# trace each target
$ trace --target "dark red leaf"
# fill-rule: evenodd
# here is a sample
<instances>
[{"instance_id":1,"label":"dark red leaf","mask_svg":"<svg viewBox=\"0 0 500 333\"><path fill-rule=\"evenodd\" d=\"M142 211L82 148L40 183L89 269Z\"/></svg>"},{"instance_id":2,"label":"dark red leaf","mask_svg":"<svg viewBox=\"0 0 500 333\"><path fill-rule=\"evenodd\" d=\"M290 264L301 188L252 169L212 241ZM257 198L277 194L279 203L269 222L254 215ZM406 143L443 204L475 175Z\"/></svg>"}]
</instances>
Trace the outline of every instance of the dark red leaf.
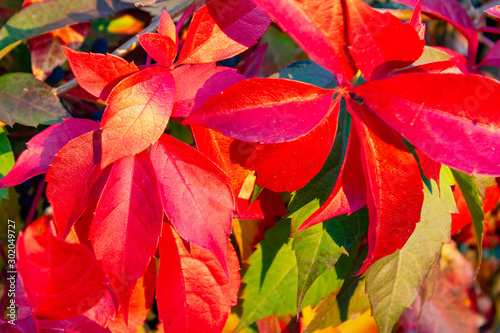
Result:
<instances>
[{"instance_id":1,"label":"dark red leaf","mask_svg":"<svg viewBox=\"0 0 500 333\"><path fill-rule=\"evenodd\" d=\"M115 162L98 203L92 223L89 234L96 257L103 261L103 267L120 303L122 313L127 324L128 318L129 304L133 290L139 278L144 275L151 257L155 255L161 229L162 217L161 201L156 178L147 150L134 156L126 157Z\"/></svg>"},{"instance_id":2,"label":"dark red leaf","mask_svg":"<svg viewBox=\"0 0 500 333\"><path fill-rule=\"evenodd\" d=\"M0 187L9 187L19 184L32 177L47 172L58 151L71 140L85 133L99 129L99 123L84 119L69 118L64 120L64 123L55 124L49 127L40 133L34 136L31 140L26 143L27 149L20 154L12 170L0 180Z\"/></svg>"},{"instance_id":3,"label":"dark red leaf","mask_svg":"<svg viewBox=\"0 0 500 333\"><path fill-rule=\"evenodd\" d=\"M236 2L229 0L213 0L198 10L193 17L181 52L177 63L181 64L192 63L208 63L215 62L232 57L244 51L250 47L256 44L258 39L262 36L267 29L271 21L266 14L259 9L249 0L241 0Z\"/></svg>"},{"instance_id":4,"label":"dark red leaf","mask_svg":"<svg viewBox=\"0 0 500 333\"><path fill-rule=\"evenodd\" d=\"M385 77L391 70L408 66L420 57L423 51L425 40L421 40L414 28L408 23L403 23L398 19L389 13L380 13L365 3L361 0L348 0L347 3L349 28L350 50L357 66L361 71L366 80L372 80Z\"/></svg>"},{"instance_id":5,"label":"dark red leaf","mask_svg":"<svg viewBox=\"0 0 500 333\"><path fill-rule=\"evenodd\" d=\"M300 231L334 217L344 214L350 214L358 210L367 204L366 180L363 174L363 164L361 156L361 151L360 140L354 127L350 132L350 137L345 159L341 169L335 186L326 202L303 223L297 231Z\"/></svg>"},{"instance_id":6,"label":"dark red leaf","mask_svg":"<svg viewBox=\"0 0 500 333\"><path fill-rule=\"evenodd\" d=\"M212 63L208 64L201 64L192 66L186 65L175 68L172 72L176 86L174 107L171 117L187 117L202 106L205 102L213 96L219 94L224 90L232 85L237 83L245 79L245 77L237 73L235 69L219 66Z\"/></svg>"},{"instance_id":7,"label":"dark red leaf","mask_svg":"<svg viewBox=\"0 0 500 333\"><path fill-rule=\"evenodd\" d=\"M60 237L65 238L73 225L85 209L88 195L93 183L99 176L101 172L100 158L101 154L101 134L99 130L90 132L72 140L61 149L58 154L47 173L46 180L48 183L46 192L48 200L52 204L54 222L57 233Z\"/></svg>"},{"instance_id":8,"label":"dark red leaf","mask_svg":"<svg viewBox=\"0 0 500 333\"><path fill-rule=\"evenodd\" d=\"M308 133L321 123L330 111L330 105L335 91L319 88L315 86L300 82L282 79L253 78L238 83L228 88L222 93L211 98L197 111L187 118L184 123L193 125L200 125L221 131L224 135L248 142L275 143L290 141Z\"/></svg>"},{"instance_id":9,"label":"dark red leaf","mask_svg":"<svg viewBox=\"0 0 500 333\"><path fill-rule=\"evenodd\" d=\"M77 316L92 308L101 298L107 289L104 273L100 262L95 259L89 249L80 244L72 244L64 242L51 234L48 217L44 216L26 228L25 232L20 232L17 248L17 268L27 300L31 307L34 315L38 318L45 319L61 320Z\"/></svg>"},{"instance_id":10,"label":"dark red leaf","mask_svg":"<svg viewBox=\"0 0 500 333\"><path fill-rule=\"evenodd\" d=\"M477 65L478 67L487 66L495 66L500 67L500 42L497 42L488 52L482 61Z\"/></svg>"},{"instance_id":11,"label":"dark red leaf","mask_svg":"<svg viewBox=\"0 0 500 333\"><path fill-rule=\"evenodd\" d=\"M273 144L263 144L258 146L245 165L245 167L256 171L257 175L257 184L276 192L290 191L294 191L306 185L320 170L324 164L329 154L335 138L338 119L339 108L340 99L336 99L330 108L332 112L321 123L309 133L295 140L283 143Z\"/></svg>"},{"instance_id":12,"label":"dark red leaf","mask_svg":"<svg viewBox=\"0 0 500 333\"><path fill-rule=\"evenodd\" d=\"M168 135L163 135L160 139L151 149L151 157L158 179L164 211L176 230L182 238L212 252L219 261L225 272L229 276L228 265L226 261L226 254L232 222L232 214L234 210L234 202L229 178L219 167L195 149Z\"/></svg>"},{"instance_id":13,"label":"dark red leaf","mask_svg":"<svg viewBox=\"0 0 500 333\"><path fill-rule=\"evenodd\" d=\"M440 184L439 179L441 167L440 163L432 159L420 151L421 150L416 149L417 156L418 156L421 168L425 176L430 180L430 179L434 179L436 182L439 189Z\"/></svg>"},{"instance_id":14,"label":"dark red leaf","mask_svg":"<svg viewBox=\"0 0 500 333\"><path fill-rule=\"evenodd\" d=\"M286 212L286 208L279 194L275 192L265 189L262 190L262 191L250 206L249 203L250 199L246 199L238 197L237 199L238 207L238 219L262 219L266 217L273 217L275 216L284 217Z\"/></svg>"},{"instance_id":15,"label":"dark red leaf","mask_svg":"<svg viewBox=\"0 0 500 333\"><path fill-rule=\"evenodd\" d=\"M114 88L107 101L108 105L104 112L101 126L102 132L102 149L103 155L102 159L105 166L123 157L139 153L158 140L167 125L174 104L175 88L173 77L169 69L154 66L144 70L125 79Z\"/></svg>"},{"instance_id":16,"label":"dark red leaf","mask_svg":"<svg viewBox=\"0 0 500 333\"><path fill-rule=\"evenodd\" d=\"M353 128L359 136L361 145L361 158L367 190L367 204L370 220L368 232L368 242L369 248L367 256L359 273L363 272L373 263L383 257L389 255L402 248L415 229L416 223L420 221L420 217L423 201L423 185L417 163L413 156L405 146L400 136L393 132L384 122L352 100L348 99L348 110L353 116Z\"/></svg>"},{"instance_id":17,"label":"dark red leaf","mask_svg":"<svg viewBox=\"0 0 500 333\"><path fill-rule=\"evenodd\" d=\"M74 51L68 48L63 48L71 68L79 85L91 94L105 101L111 91L116 84L129 75L139 71L138 67L133 63L128 63L125 59L108 54L104 55L100 54L84 53Z\"/></svg>"},{"instance_id":18,"label":"dark red leaf","mask_svg":"<svg viewBox=\"0 0 500 333\"><path fill-rule=\"evenodd\" d=\"M167 67L171 67L175 58L177 51L177 47L174 41L168 36L164 36L160 34L154 33L145 33L137 36L139 41L141 45L148 54L161 65Z\"/></svg>"},{"instance_id":19,"label":"dark red leaf","mask_svg":"<svg viewBox=\"0 0 500 333\"><path fill-rule=\"evenodd\" d=\"M345 23L343 15L342 2L338 1L310 0L308 1L300 0L253 0L257 5L267 13L279 24L281 28L293 38L309 56L312 60L330 71L338 77L341 81L348 82L354 75L357 71L356 66L346 51L347 41L345 31Z\"/></svg>"},{"instance_id":20,"label":"dark red leaf","mask_svg":"<svg viewBox=\"0 0 500 333\"><path fill-rule=\"evenodd\" d=\"M500 151L500 119L496 110L500 104L500 82L480 75L430 74L419 73L402 75L379 81L366 83L352 90L363 98L365 104L405 137L416 147L431 158L463 172L493 175L500 175L500 155L495 152Z\"/></svg>"},{"instance_id":21,"label":"dark red leaf","mask_svg":"<svg viewBox=\"0 0 500 333\"><path fill-rule=\"evenodd\" d=\"M237 303L237 296L240 285L239 264L235 251L230 243L226 244L227 248L227 261L229 269L230 282L218 263L219 259L210 252L190 243L188 248L183 241L168 223L164 223L160 244L160 261L157 284L157 293L158 317L162 321L165 332L186 333L213 332L221 332L230 312L230 308Z\"/></svg>"}]
</instances>

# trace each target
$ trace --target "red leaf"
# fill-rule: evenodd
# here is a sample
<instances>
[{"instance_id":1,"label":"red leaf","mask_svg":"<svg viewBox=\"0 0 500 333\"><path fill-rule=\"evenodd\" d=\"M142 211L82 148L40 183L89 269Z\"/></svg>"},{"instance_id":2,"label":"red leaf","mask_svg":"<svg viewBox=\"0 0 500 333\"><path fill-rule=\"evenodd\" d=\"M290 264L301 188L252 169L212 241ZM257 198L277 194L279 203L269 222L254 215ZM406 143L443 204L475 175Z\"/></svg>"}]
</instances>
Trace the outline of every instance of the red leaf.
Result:
<instances>
[{"instance_id":1,"label":"red leaf","mask_svg":"<svg viewBox=\"0 0 500 333\"><path fill-rule=\"evenodd\" d=\"M242 52L256 44L258 39L264 34L270 24L271 20L249 0L241 0L236 2L229 0L213 0L198 10L193 17L189 30L177 63L181 64L192 63L206 63L215 62L229 58Z\"/></svg>"},{"instance_id":2,"label":"red leaf","mask_svg":"<svg viewBox=\"0 0 500 333\"><path fill-rule=\"evenodd\" d=\"M433 73L444 74L448 73L459 74L468 74L468 68L455 60L447 60L445 61L440 61L427 63L403 69L392 73L394 75L398 75L412 73Z\"/></svg>"},{"instance_id":3,"label":"red leaf","mask_svg":"<svg viewBox=\"0 0 500 333\"><path fill-rule=\"evenodd\" d=\"M196 143L197 149L203 154L216 164L228 175L231 180L231 187L233 191L233 197L237 198L241 188L246 178L253 172L243 167L243 165L258 144L244 142L224 136L213 130L199 126L192 126L192 130Z\"/></svg>"},{"instance_id":4,"label":"red leaf","mask_svg":"<svg viewBox=\"0 0 500 333\"><path fill-rule=\"evenodd\" d=\"M137 333L139 325L144 324L153 301L156 282L156 260L151 260L147 268L146 274L138 280L131 296L129 317L128 322L128 326L125 322L122 311L118 313L114 320L109 322L108 329L113 333Z\"/></svg>"},{"instance_id":5,"label":"red leaf","mask_svg":"<svg viewBox=\"0 0 500 333\"><path fill-rule=\"evenodd\" d=\"M109 288L107 288L104 294L96 305L81 315L67 319L61 320L55 320L37 319L37 324L42 330L42 332L46 332L46 330L53 329L61 331L64 329L69 330L73 330L79 333L109 333L106 327L109 320L115 316L117 304L115 302ZM16 281L15 302L18 307L16 327L20 321L26 318L33 320L30 306L26 299L26 295L18 278ZM29 333L34 332L29 330L27 332Z\"/></svg>"},{"instance_id":6,"label":"red leaf","mask_svg":"<svg viewBox=\"0 0 500 333\"><path fill-rule=\"evenodd\" d=\"M430 158L426 155L417 149L416 150L417 156L418 156L421 168L425 176L430 180L430 179L434 179L436 182L439 189L440 184L439 179L441 167L440 163Z\"/></svg>"},{"instance_id":7,"label":"red leaf","mask_svg":"<svg viewBox=\"0 0 500 333\"><path fill-rule=\"evenodd\" d=\"M53 217L58 235L64 239L68 234L72 226L84 211L87 203L87 197L94 181L99 177L101 170L100 162L101 140L101 134L98 129L97 131L90 132L72 140L59 151L46 176L47 186L47 198L51 203L53 210Z\"/></svg>"},{"instance_id":8,"label":"red leaf","mask_svg":"<svg viewBox=\"0 0 500 333\"><path fill-rule=\"evenodd\" d=\"M362 164L360 140L354 128L350 130L350 137L345 159L341 169L335 186L326 202L303 223L297 231L300 231L334 217L344 214L350 214L358 210L367 204L366 181L363 174L363 168Z\"/></svg>"},{"instance_id":9,"label":"red leaf","mask_svg":"<svg viewBox=\"0 0 500 333\"><path fill-rule=\"evenodd\" d=\"M103 260L103 267L121 305L122 312L126 323L128 320L129 304L133 290L139 278L144 275L148 264L151 258L155 254L161 229L162 212L156 177L147 150L139 154L121 159L114 164L97 206L90 230L90 238L97 258Z\"/></svg>"},{"instance_id":10,"label":"red leaf","mask_svg":"<svg viewBox=\"0 0 500 333\"><path fill-rule=\"evenodd\" d=\"M424 40L425 38L426 27L422 19L421 8L421 0L417 0L410 22L410 24L415 30L419 36L420 40Z\"/></svg>"},{"instance_id":11,"label":"red leaf","mask_svg":"<svg viewBox=\"0 0 500 333\"><path fill-rule=\"evenodd\" d=\"M238 83L228 88L222 93L211 98L196 112L186 119L185 124L201 125L220 131L224 135L248 142L275 143L290 141L308 133L320 124L330 111L329 107L335 91L319 88L315 86L300 82L282 79L253 78Z\"/></svg>"},{"instance_id":12,"label":"red leaf","mask_svg":"<svg viewBox=\"0 0 500 333\"><path fill-rule=\"evenodd\" d=\"M175 68L172 72L176 87L174 108L172 112L172 117L187 117L195 111L199 109L203 104L213 96L219 94L225 89L245 79L245 77L237 73L235 69L220 66L210 63L191 66L186 65Z\"/></svg>"},{"instance_id":13,"label":"red leaf","mask_svg":"<svg viewBox=\"0 0 500 333\"><path fill-rule=\"evenodd\" d=\"M138 67L133 63L128 63L125 59L108 54L107 55L87 53L77 52L67 48L63 48L71 68L79 85L91 94L105 101L111 91L116 84L129 75L139 71Z\"/></svg>"},{"instance_id":14,"label":"red leaf","mask_svg":"<svg viewBox=\"0 0 500 333\"><path fill-rule=\"evenodd\" d=\"M356 67L349 55L345 51L347 41L345 32L345 23L343 15L342 2L338 1L311 0L307 1L301 0L253 0L259 7L265 11L279 24L282 29L294 39L309 56L312 60L324 67L333 73L342 81L348 82L354 75L357 71Z\"/></svg>"},{"instance_id":15,"label":"red leaf","mask_svg":"<svg viewBox=\"0 0 500 333\"><path fill-rule=\"evenodd\" d=\"M315 128L307 134L295 140L283 143L273 144L263 144L258 146L245 165L245 167L256 171L257 175L257 184L276 192L290 191L294 191L306 185L320 170L327 159L335 139L338 117L340 99L336 99L330 107L331 113Z\"/></svg>"},{"instance_id":16,"label":"red leaf","mask_svg":"<svg viewBox=\"0 0 500 333\"><path fill-rule=\"evenodd\" d=\"M0 181L0 187L10 187L21 183L28 179L40 174L47 172L58 151L71 140L85 133L95 130L99 128L99 124L93 121L82 119L70 118L64 120L64 123L55 124L49 127L40 133L34 136L31 140L26 143L27 149L20 154L13 169L4 177Z\"/></svg>"},{"instance_id":17,"label":"red leaf","mask_svg":"<svg viewBox=\"0 0 500 333\"><path fill-rule=\"evenodd\" d=\"M387 73L394 69L405 67L409 65L419 58L423 51L425 40L421 40L419 36L412 26L408 23L404 24L390 13L379 13L361 0L347 0L348 10L349 36L351 44L350 49L352 55L355 60L357 66L361 71L366 80L372 80L381 78L387 76Z\"/></svg>"},{"instance_id":18,"label":"red leaf","mask_svg":"<svg viewBox=\"0 0 500 333\"><path fill-rule=\"evenodd\" d=\"M471 50L470 57L471 63L475 63L475 59L477 52L478 44L478 40L476 28L466 9L455 0L442 0L438 1L432 0L421 0L421 9L425 12L437 17L451 24L465 36L469 42ZM395 1L414 8L418 0L395 0Z\"/></svg>"},{"instance_id":19,"label":"red leaf","mask_svg":"<svg viewBox=\"0 0 500 333\"><path fill-rule=\"evenodd\" d=\"M157 294L158 316L163 323L165 332L185 333L212 332L221 332L230 312L230 308L237 303L237 296L240 285L239 264L236 254L232 246L228 244L227 259L230 275L230 282L219 265L218 259L210 252L192 244L187 248L183 241L168 223L164 223L160 245L160 261L157 284Z\"/></svg>"},{"instance_id":20,"label":"red leaf","mask_svg":"<svg viewBox=\"0 0 500 333\"><path fill-rule=\"evenodd\" d=\"M487 77L475 75L437 74L419 74L402 75L379 81L366 83L352 90L363 98L365 104L423 152L431 158L458 170L468 173L476 172L481 174L500 175L500 155L495 152L500 151L500 122L497 111L500 100L500 83Z\"/></svg>"},{"instance_id":21,"label":"red leaf","mask_svg":"<svg viewBox=\"0 0 500 333\"><path fill-rule=\"evenodd\" d=\"M169 14L166 10L163 10L161 14L160 20L158 28L158 33L161 35L168 37L173 41L176 46L177 44L177 35L176 28L175 24Z\"/></svg>"},{"instance_id":22,"label":"red leaf","mask_svg":"<svg viewBox=\"0 0 500 333\"><path fill-rule=\"evenodd\" d=\"M500 6L494 6L496 7L492 7L484 11L487 13L494 16L495 18L499 19L500 17Z\"/></svg>"},{"instance_id":23,"label":"red leaf","mask_svg":"<svg viewBox=\"0 0 500 333\"><path fill-rule=\"evenodd\" d=\"M286 212L286 208L279 194L275 192L271 191L267 189L263 189L262 191L251 205L249 205L250 199L246 199L238 197L237 199L238 207L238 219L262 219L268 217L273 217L275 216L284 217Z\"/></svg>"},{"instance_id":24,"label":"red leaf","mask_svg":"<svg viewBox=\"0 0 500 333\"><path fill-rule=\"evenodd\" d=\"M165 36L155 33L145 33L137 36L139 41L141 45L148 54L161 65L167 67L171 67L175 58L177 51L177 47L175 43L169 36Z\"/></svg>"},{"instance_id":25,"label":"red leaf","mask_svg":"<svg viewBox=\"0 0 500 333\"><path fill-rule=\"evenodd\" d=\"M369 266L382 257L389 255L402 248L415 229L416 223L420 221L420 215L423 202L423 186L417 162L402 141L401 137L397 135L382 121L377 117L364 109L350 98L347 103L349 112L353 115L354 128L359 136L361 145L361 158L367 189L367 203L370 221L368 232L368 240L369 248L367 256L359 272L364 272Z\"/></svg>"},{"instance_id":26,"label":"red leaf","mask_svg":"<svg viewBox=\"0 0 500 333\"><path fill-rule=\"evenodd\" d=\"M229 276L228 265L226 261L226 253L229 234L231 232L232 216L234 204L229 178L220 168L195 149L168 135L163 135L160 139L151 149L151 157L158 179L164 211L176 230L182 238L212 252L219 261L225 272Z\"/></svg>"},{"instance_id":27,"label":"red leaf","mask_svg":"<svg viewBox=\"0 0 500 333\"><path fill-rule=\"evenodd\" d=\"M101 127L102 131L102 140L103 164L107 165L123 157L139 153L158 140L167 125L174 104L175 88L174 81L170 70L156 66L144 70L125 79L114 88L107 101L108 105L103 115Z\"/></svg>"},{"instance_id":28,"label":"red leaf","mask_svg":"<svg viewBox=\"0 0 500 333\"><path fill-rule=\"evenodd\" d=\"M107 289L104 273L100 262L95 259L90 251L84 245L67 243L52 235L49 228L49 218L44 216L29 226L26 231L20 233L17 248L17 269L28 301L36 318L60 320L78 316L93 307L100 299Z\"/></svg>"}]
</instances>

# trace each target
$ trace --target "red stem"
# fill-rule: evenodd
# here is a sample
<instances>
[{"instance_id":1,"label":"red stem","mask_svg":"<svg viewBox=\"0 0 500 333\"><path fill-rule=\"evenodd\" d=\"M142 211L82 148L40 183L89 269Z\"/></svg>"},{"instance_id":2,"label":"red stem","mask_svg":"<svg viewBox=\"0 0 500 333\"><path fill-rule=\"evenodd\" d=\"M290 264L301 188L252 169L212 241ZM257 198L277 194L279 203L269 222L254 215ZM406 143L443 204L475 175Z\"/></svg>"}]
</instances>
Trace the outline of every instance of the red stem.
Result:
<instances>
[{"instance_id":1,"label":"red stem","mask_svg":"<svg viewBox=\"0 0 500 333\"><path fill-rule=\"evenodd\" d=\"M480 27L477 29L481 32L497 34L500 34L500 28L495 27L483 26L484 27Z\"/></svg>"},{"instance_id":2,"label":"red stem","mask_svg":"<svg viewBox=\"0 0 500 333\"><path fill-rule=\"evenodd\" d=\"M195 10L197 5L196 4L194 5L186 11L183 14L179 20L176 25L176 30L177 34L179 33L182 27L188 18Z\"/></svg>"},{"instance_id":3,"label":"red stem","mask_svg":"<svg viewBox=\"0 0 500 333\"><path fill-rule=\"evenodd\" d=\"M24 227L24 229L31 224L35 215L36 209L38 205L39 200L43 192L45 186L45 182L43 178L38 186L34 197L33 200L32 204L28 213Z\"/></svg>"}]
</instances>

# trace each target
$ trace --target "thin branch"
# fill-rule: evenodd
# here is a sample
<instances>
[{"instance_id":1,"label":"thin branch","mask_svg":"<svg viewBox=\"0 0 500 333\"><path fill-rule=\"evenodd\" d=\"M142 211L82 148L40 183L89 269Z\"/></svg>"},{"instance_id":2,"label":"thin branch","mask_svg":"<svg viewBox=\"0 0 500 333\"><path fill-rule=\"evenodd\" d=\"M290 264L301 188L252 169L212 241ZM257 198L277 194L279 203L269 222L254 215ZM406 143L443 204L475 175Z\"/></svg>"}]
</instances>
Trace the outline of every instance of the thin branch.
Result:
<instances>
[{"instance_id":1,"label":"thin branch","mask_svg":"<svg viewBox=\"0 0 500 333\"><path fill-rule=\"evenodd\" d=\"M127 54L133 50L139 45L137 35L135 35L130 39L126 42L120 46L113 52L110 54L117 56L123 57ZM184 0L171 10L169 12L170 16L174 18L182 14L187 10L199 0ZM59 96L64 94L77 87L78 85L77 81L73 79L53 90L57 96ZM158 27L160 16L156 16L148 26L138 34L148 33L156 31Z\"/></svg>"}]
</instances>

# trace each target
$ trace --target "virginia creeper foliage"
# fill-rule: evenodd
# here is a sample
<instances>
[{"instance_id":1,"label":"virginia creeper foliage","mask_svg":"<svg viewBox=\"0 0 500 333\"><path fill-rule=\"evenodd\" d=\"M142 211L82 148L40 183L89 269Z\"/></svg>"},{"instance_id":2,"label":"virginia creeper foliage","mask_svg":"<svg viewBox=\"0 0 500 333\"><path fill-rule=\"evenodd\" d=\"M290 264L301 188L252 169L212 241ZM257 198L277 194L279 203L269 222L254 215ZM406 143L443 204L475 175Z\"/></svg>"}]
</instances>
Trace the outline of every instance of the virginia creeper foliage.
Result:
<instances>
[{"instance_id":1,"label":"virginia creeper foliage","mask_svg":"<svg viewBox=\"0 0 500 333\"><path fill-rule=\"evenodd\" d=\"M0 84L0 103L15 110L29 104L30 122L0 109L0 122L32 125L34 119L48 126L30 139L10 172L0 178L0 187L20 187L32 178L45 173L46 195L52 211L26 226L17 239L17 325L2 321L0 326L14 332L136 332L153 308L159 321L158 332L219 332L256 326L262 331L295 313L306 331L341 324L340 307L359 314L371 310L379 331L390 332L398 320L406 328L409 305L427 300L423 286L439 280L434 269L442 247L454 235L469 240L473 226L480 258L485 217L493 217L500 193L492 177L500 176L500 81L480 71L487 66L500 66L500 44L491 42L491 50L477 62L480 29L458 1L396 0L408 14L402 21L395 12L378 10L361 0L200 0L175 23L167 10L162 12L155 31L136 35L146 60L129 61L110 53L77 52L89 28L80 11L71 29L82 32L77 36L58 30L30 39L30 45L38 45L44 37L52 44L31 48L33 70L39 80L66 60L41 64L45 48L56 47L65 57L80 88L69 91L63 101L88 107L92 103L106 106L99 121L66 115L54 94L42 107L35 104L50 88L33 78L29 89ZM310 58L288 66L270 77L257 77L266 62L266 44L256 45L279 27ZM468 42L467 56L449 48L426 46L429 17L450 23ZM11 19L14 24L41 3L29 2ZM8 32L9 22L0 32L0 45L19 42ZM425 244L421 236L432 232L433 215L436 219L436 231ZM410 277L411 258L418 260L418 272ZM307 329L303 322L312 311L318 314ZM395 297L385 295L388 279ZM500 9L492 7L486 13L497 17ZM241 62L233 68L224 66L232 61ZM467 174L485 175L476 180Z\"/></svg>"}]
</instances>

